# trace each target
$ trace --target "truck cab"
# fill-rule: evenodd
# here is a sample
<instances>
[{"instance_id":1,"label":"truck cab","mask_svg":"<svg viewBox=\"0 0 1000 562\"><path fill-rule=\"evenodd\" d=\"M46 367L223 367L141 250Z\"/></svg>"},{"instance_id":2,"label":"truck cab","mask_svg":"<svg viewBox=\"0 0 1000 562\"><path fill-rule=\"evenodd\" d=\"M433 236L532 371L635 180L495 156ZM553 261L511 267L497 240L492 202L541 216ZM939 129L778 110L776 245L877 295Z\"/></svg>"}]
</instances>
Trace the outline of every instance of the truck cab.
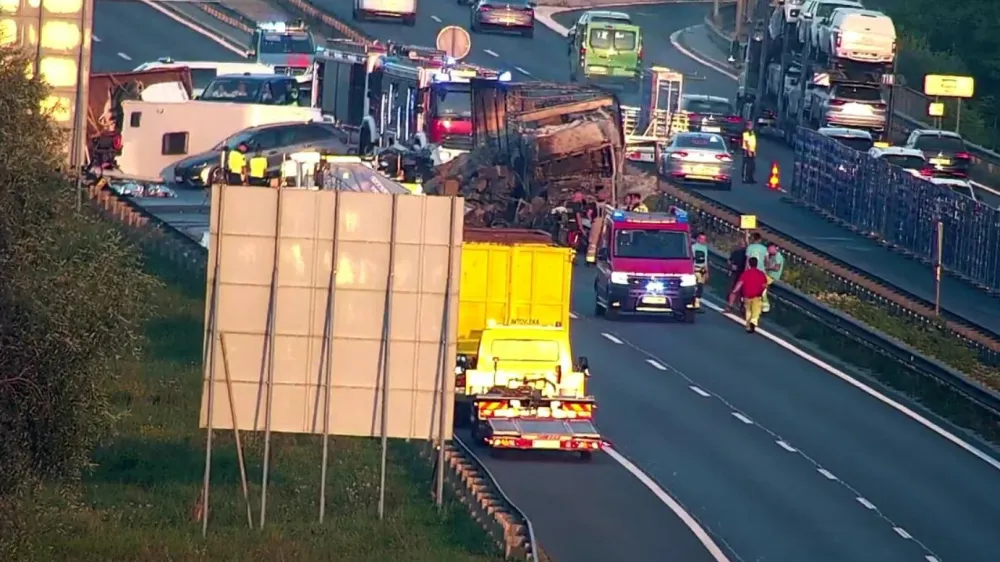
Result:
<instances>
[{"instance_id":1,"label":"truck cab","mask_svg":"<svg viewBox=\"0 0 1000 562\"><path fill-rule=\"evenodd\" d=\"M306 74L311 68L314 56L317 50L314 38L302 21L293 23L279 22L261 22L253 32L245 53L247 58L252 62L273 66L276 74L299 76Z\"/></svg>"},{"instance_id":2,"label":"truck cab","mask_svg":"<svg viewBox=\"0 0 1000 562\"><path fill-rule=\"evenodd\" d=\"M597 274L595 280L595 315L613 317L625 314L670 315L692 324L696 317L695 293L697 284L686 212L676 208L668 213L635 213L618 210L609 210L604 213L602 230L597 251Z\"/></svg>"}]
</instances>

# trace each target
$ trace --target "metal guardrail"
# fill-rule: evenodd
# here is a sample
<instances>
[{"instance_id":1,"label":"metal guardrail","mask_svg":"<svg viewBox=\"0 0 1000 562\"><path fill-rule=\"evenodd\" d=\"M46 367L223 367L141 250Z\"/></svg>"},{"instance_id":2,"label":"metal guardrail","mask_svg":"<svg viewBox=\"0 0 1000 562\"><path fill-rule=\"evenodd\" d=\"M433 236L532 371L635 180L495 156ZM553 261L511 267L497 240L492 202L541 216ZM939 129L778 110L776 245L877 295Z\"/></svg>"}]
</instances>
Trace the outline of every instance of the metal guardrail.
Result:
<instances>
[{"instance_id":1,"label":"metal guardrail","mask_svg":"<svg viewBox=\"0 0 1000 562\"><path fill-rule=\"evenodd\" d=\"M986 409L996 416L1000 416L1000 394L973 381L961 373L936 360L927 357L907 345L852 318L779 281L769 289L769 296L782 304L793 307L821 324L878 353L921 374L949 387ZM728 275L728 256L711 249L710 264L723 275Z\"/></svg>"},{"instance_id":2,"label":"metal guardrail","mask_svg":"<svg viewBox=\"0 0 1000 562\"><path fill-rule=\"evenodd\" d=\"M872 236L927 263L935 263L937 259L938 221L943 226L941 251L944 267L952 274L989 292L1000 292L1000 211L942 186L915 177L899 168L848 147L837 141L805 128L799 128L795 140L795 162L793 180L789 190L790 195L819 213L867 236Z\"/></svg>"}]
</instances>

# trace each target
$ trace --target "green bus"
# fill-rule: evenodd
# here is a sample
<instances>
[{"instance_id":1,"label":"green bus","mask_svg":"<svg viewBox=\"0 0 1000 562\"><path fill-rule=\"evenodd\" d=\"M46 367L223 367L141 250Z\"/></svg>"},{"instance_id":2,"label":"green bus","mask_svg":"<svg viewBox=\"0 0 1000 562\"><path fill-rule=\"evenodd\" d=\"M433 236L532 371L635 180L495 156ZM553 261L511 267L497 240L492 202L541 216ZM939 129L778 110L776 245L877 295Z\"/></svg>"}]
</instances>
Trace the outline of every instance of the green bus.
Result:
<instances>
[{"instance_id":1,"label":"green bus","mask_svg":"<svg viewBox=\"0 0 1000 562\"><path fill-rule=\"evenodd\" d=\"M605 11L589 11L582 14L577 22L570 30L567 37L571 81L637 81L641 78L642 68L642 40L640 27L632 23L628 14Z\"/></svg>"}]
</instances>

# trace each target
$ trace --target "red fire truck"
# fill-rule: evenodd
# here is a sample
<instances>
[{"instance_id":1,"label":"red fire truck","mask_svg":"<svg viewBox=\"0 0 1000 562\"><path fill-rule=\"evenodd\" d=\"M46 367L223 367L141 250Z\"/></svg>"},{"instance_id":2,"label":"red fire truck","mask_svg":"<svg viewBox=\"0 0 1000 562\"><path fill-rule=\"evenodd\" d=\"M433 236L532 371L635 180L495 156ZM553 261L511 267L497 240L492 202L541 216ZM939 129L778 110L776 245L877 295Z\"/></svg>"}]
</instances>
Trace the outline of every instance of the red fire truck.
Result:
<instances>
[{"instance_id":1,"label":"red fire truck","mask_svg":"<svg viewBox=\"0 0 1000 562\"><path fill-rule=\"evenodd\" d=\"M341 123L359 128L362 154L398 141L418 143L436 149L436 163L443 163L472 148L472 119L470 82L472 78L495 79L509 79L509 74L457 62L438 50L415 46L374 45L348 41L337 41L315 57L312 90L312 105Z\"/></svg>"}]
</instances>

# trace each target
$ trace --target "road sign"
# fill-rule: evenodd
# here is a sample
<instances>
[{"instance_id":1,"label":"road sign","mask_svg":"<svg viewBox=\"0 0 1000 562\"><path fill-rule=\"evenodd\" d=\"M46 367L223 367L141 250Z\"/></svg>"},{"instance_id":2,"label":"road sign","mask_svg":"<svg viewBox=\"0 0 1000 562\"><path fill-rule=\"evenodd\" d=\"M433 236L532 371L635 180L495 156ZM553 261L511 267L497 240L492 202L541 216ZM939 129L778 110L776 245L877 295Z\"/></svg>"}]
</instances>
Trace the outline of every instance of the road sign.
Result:
<instances>
[{"instance_id":1,"label":"road sign","mask_svg":"<svg viewBox=\"0 0 1000 562\"><path fill-rule=\"evenodd\" d=\"M926 75L924 82L924 93L929 96L957 97L958 98L972 98L974 93L974 78L965 76L931 75Z\"/></svg>"},{"instance_id":2,"label":"road sign","mask_svg":"<svg viewBox=\"0 0 1000 562\"><path fill-rule=\"evenodd\" d=\"M933 102L928 105L928 116L935 117L943 117L945 112L945 107L944 103L940 102Z\"/></svg>"},{"instance_id":3,"label":"road sign","mask_svg":"<svg viewBox=\"0 0 1000 562\"><path fill-rule=\"evenodd\" d=\"M757 228L757 217L754 215L740 215L740 228L744 230L753 230Z\"/></svg>"},{"instance_id":4,"label":"road sign","mask_svg":"<svg viewBox=\"0 0 1000 562\"><path fill-rule=\"evenodd\" d=\"M436 48L444 52L449 56L456 60L460 60L467 56L471 49L471 38L468 32L463 28L456 26L447 26L440 30L436 39Z\"/></svg>"}]
</instances>

